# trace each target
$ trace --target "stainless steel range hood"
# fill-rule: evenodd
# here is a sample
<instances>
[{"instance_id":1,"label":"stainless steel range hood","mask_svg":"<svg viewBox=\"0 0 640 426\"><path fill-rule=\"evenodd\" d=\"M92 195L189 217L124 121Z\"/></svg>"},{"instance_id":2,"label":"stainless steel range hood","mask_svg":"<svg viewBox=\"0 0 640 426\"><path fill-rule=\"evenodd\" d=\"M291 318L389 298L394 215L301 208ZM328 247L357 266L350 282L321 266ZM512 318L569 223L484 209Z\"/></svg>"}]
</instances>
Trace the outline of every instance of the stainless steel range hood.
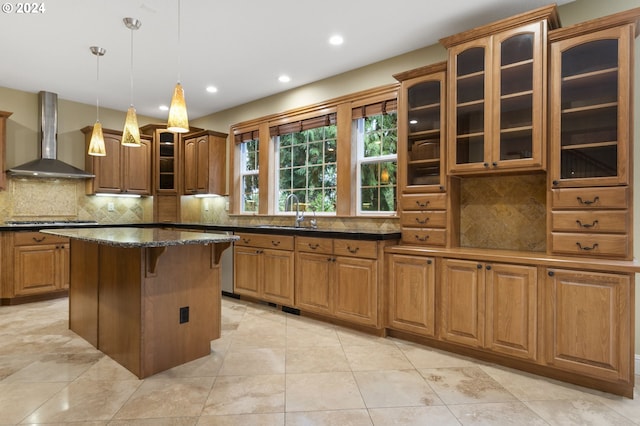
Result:
<instances>
[{"instance_id":1,"label":"stainless steel range hood","mask_svg":"<svg viewBox=\"0 0 640 426\"><path fill-rule=\"evenodd\" d=\"M94 175L57 159L57 94L49 92L41 91L39 94L39 123L40 125L39 134L41 142L40 149L40 158L35 160L9 169L8 172L13 176L24 176L44 178L68 178L83 179L95 177Z\"/></svg>"}]
</instances>

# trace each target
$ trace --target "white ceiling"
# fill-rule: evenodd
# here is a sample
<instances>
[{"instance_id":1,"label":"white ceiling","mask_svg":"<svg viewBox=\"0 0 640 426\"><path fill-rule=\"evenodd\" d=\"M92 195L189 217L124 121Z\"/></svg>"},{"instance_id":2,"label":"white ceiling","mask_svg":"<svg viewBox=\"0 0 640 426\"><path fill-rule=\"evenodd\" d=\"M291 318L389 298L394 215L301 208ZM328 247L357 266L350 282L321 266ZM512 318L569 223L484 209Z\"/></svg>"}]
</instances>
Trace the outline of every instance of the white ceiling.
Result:
<instances>
[{"instance_id":1,"label":"white ceiling","mask_svg":"<svg viewBox=\"0 0 640 426\"><path fill-rule=\"evenodd\" d=\"M130 48L131 32L123 23L124 16L142 20L142 27L134 33L134 104L139 114L164 119L168 113L159 110L159 105L168 104L179 73L184 87L190 118L197 118L433 44L443 37L548 4L550 0L310 0L181 0L180 43L178 43L178 0L40 0L46 10L39 14L1 13L0 86L34 93L43 90L57 93L60 98L94 105L98 92L101 106L126 111L130 102ZM100 82L96 81L96 58L88 48L93 45L104 47L107 52L100 60ZM345 38L344 44L339 47L328 45L328 37L339 33ZM284 72L293 78L288 84L279 83L277 79ZM219 91L214 94L204 91L207 85L215 85ZM574 0L558 0L557 5Z\"/></svg>"}]
</instances>

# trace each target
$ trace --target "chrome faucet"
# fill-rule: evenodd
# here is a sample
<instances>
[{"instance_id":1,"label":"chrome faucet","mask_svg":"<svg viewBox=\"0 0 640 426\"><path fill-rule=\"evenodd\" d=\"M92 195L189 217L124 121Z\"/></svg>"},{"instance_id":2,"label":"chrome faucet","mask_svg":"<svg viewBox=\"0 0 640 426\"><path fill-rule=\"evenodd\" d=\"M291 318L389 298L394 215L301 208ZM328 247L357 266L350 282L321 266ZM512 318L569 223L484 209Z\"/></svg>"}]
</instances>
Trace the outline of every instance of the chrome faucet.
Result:
<instances>
[{"instance_id":1,"label":"chrome faucet","mask_svg":"<svg viewBox=\"0 0 640 426\"><path fill-rule=\"evenodd\" d=\"M299 199L296 194L292 193L287 196L287 197L285 201L285 211L290 209L291 207L291 200L294 200L295 204L296 214L295 223L295 227L300 227L300 223L304 220L304 216L303 212L301 212L299 208L299 203L300 205Z\"/></svg>"}]
</instances>

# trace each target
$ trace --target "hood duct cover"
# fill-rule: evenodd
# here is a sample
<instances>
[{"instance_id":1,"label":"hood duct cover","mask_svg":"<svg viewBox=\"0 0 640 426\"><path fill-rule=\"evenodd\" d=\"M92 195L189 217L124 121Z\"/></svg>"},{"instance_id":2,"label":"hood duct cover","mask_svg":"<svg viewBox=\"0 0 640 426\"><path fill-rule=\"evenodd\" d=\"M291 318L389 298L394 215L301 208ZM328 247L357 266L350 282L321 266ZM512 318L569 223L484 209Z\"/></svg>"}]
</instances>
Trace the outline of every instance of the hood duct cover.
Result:
<instances>
[{"instance_id":1,"label":"hood duct cover","mask_svg":"<svg viewBox=\"0 0 640 426\"><path fill-rule=\"evenodd\" d=\"M40 158L35 160L9 169L9 173L13 176L25 176L47 178L68 178L83 179L95 177L94 175L57 159L57 94L49 92L41 91L39 94L39 134L41 142L40 149Z\"/></svg>"}]
</instances>

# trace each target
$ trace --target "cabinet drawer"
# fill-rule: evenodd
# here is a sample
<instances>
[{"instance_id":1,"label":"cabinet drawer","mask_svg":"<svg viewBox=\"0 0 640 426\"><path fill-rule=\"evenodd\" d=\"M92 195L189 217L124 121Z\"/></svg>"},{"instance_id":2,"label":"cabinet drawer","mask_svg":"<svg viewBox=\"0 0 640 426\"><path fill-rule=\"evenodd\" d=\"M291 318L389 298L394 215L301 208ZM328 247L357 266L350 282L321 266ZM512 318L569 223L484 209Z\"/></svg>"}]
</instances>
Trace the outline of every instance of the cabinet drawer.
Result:
<instances>
[{"instance_id":1,"label":"cabinet drawer","mask_svg":"<svg viewBox=\"0 0 640 426\"><path fill-rule=\"evenodd\" d=\"M346 240L338 239L334 239L334 254L337 256L345 256L366 258L377 259L377 243L374 241Z\"/></svg>"},{"instance_id":2,"label":"cabinet drawer","mask_svg":"<svg viewBox=\"0 0 640 426\"><path fill-rule=\"evenodd\" d=\"M628 187L599 187L597 188L565 188L552 190L552 206L554 209L565 208L588 209L619 209L628 207Z\"/></svg>"},{"instance_id":3,"label":"cabinet drawer","mask_svg":"<svg viewBox=\"0 0 640 426\"><path fill-rule=\"evenodd\" d=\"M402 195L400 204L401 210L442 210L446 209L446 203L447 197L446 193L440 193L436 194L422 194L408 195L406 194Z\"/></svg>"},{"instance_id":4,"label":"cabinet drawer","mask_svg":"<svg viewBox=\"0 0 640 426\"><path fill-rule=\"evenodd\" d=\"M420 212L402 211L400 223L402 227L418 227L441 228L446 227L446 211L428 211Z\"/></svg>"},{"instance_id":5,"label":"cabinet drawer","mask_svg":"<svg viewBox=\"0 0 640 426\"><path fill-rule=\"evenodd\" d=\"M446 245L446 229L416 228L406 228L402 230L402 242L409 244L418 244L442 246Z\"/></svg>"},{"instance_id":6,"label":"cabinet drawer","mask_svg":"<svg viewBox=\"0 0 640 426\"><path fill-rule=\"evenodd\" d=\"M16 232L14 235L14 246L25 246L57 244L64 244L69 243L69 239L65 237L57 236L49 234L45 234L38 232Z\"/></svg>"},{"instance_id":7,"label":"cabinet drawer","mask_svg":"<svg viewBox=\"0 0 640 426\"><path fill-rule=\"evenodd\" d=\"M592 233L625 233L628 229L628 210L615 211L599 210L591 211L554 211L551 213L552 217L552 227L553 231L583 232Z\"/></svg>"},{"instance_id":8,"label":"cabinet drawer","mask_svg":"<svg viewBox=\"0 0 640 426\"><path fill-rule=\"evenodd\" d=\"M299 237L296 237L296 250L302 252L309 252L327 254L333 254L333 239L329 238L300 237Z\"/></svg>"},{"instance_id":9,"label":"cabinet drawer","mask_svg":"<svg viewBox=\"0 0 640 426\"><path fill-rule=\"evenodd\" d=\"M289 250L294 250L294 237L292 236L271 235L263 234L253 234L237 233L240 239L234 242L236 246L245 246L276 249Z\"/></svg>"},{"instance_id":10,"label":"cabinet drawer","mask_svg":"<svg viewBox=\"0 0 640 426\"><path fill-rule=\"evenodd\" d=\"M611 234L592 234L570 233L560 233L552 232L552 253L569 254L587 256L622 257L626 257L628 252L628 239L627 235Z\"/></svg>"}]
</instances>

